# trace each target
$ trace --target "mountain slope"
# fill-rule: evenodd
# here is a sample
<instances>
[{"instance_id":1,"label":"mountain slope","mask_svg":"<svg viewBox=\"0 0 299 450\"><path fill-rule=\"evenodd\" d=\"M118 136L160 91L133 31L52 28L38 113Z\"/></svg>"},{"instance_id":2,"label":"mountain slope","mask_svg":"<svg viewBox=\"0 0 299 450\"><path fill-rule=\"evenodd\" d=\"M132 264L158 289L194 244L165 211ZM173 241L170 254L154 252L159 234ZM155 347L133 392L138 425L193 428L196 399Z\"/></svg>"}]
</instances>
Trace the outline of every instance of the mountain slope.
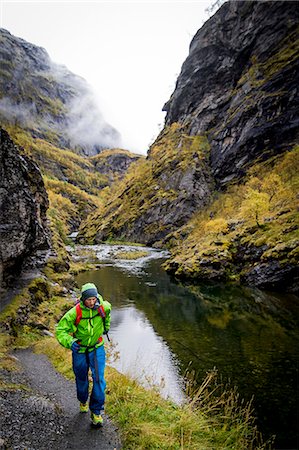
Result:
<instances>
[{"instance_id":1,"label":"mountain slope","mask_svg":"<svg viewBox=\"0 0 299 450\"><path fill-rule=\"evenodd\" d=\"M43 139L35 138L28 132L19 127L6 125L7 130L14 141L22 148L22 152L33 160L39 167L42 172L50 203L48 214L54 227L59 230L60 237L66 242L68 234L78 229L81 222L83 220L105 202L111 185L122 178L130 164L142 157L124 150L116 149L103 150L100 155L89 157L79 155L66 148L59 148ZM122 163L117 162L120 158Z\"/></svg>"}]
</instances>

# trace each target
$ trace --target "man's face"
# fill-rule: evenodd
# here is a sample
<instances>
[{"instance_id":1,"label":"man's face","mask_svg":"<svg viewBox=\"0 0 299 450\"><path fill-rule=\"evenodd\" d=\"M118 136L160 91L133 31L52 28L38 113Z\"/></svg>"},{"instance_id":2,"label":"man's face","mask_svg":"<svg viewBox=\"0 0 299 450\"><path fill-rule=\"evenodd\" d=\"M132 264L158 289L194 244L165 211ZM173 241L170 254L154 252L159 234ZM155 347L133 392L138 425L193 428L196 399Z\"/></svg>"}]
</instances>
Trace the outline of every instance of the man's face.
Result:
<instances>
[{"instance_id":1,"label":"man's face","mask_svg":"<svg viewBox=\"0 0 299 450\"><path fill-rule=\"evenodd\" d=\"M84 301L84 305L87 307L92 309L93 308L95 304L97 299L95 298L97 297L90 297L88 298Z\"/></svg>"}]
</instances>

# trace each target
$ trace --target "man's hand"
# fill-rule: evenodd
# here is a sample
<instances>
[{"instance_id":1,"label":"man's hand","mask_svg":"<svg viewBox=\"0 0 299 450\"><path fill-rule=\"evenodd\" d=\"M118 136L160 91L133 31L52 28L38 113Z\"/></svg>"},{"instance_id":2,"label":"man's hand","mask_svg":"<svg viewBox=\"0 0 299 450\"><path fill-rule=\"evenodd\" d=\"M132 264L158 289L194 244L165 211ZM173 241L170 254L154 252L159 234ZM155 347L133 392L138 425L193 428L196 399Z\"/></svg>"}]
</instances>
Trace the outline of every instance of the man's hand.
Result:
<instances>
[{"instance_id":1,"label":"man's hand","mask_svg":"<svg viewBox=\"0 0 299 450\"><path fill-rule=\"evenodd\" d=\"M75 340L71 346L71 350L74 352L79 352L80 348L80 346Z\"/></svg>"}]
</instances>

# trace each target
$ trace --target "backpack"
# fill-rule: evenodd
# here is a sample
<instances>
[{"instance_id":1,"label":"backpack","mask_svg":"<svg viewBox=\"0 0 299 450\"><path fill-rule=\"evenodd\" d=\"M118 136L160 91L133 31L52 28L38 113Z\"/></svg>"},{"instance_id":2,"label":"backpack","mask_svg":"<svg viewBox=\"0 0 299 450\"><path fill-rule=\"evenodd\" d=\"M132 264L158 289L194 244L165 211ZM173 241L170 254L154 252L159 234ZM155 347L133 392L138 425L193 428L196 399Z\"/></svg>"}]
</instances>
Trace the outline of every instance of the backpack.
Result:
<instances>
[{"instance_id":1,"label":"backpack","mask_svg":"<svg viewBox=\"0 0 299 450\"><path fill-rule=\"evenodd\" d=\"M78 326L79 322L83 319L91 319L89 318L83 318L82 315L82 310L80 304L80 302L79 301L76 305L76 316L75 325ZM105 320L106 314L103 306L101 305L100 305L97 310L97 313L93 318L97 316L98 315L102 317L104 328L105 333L106 331Z\"/></svg>"}]
</instances>

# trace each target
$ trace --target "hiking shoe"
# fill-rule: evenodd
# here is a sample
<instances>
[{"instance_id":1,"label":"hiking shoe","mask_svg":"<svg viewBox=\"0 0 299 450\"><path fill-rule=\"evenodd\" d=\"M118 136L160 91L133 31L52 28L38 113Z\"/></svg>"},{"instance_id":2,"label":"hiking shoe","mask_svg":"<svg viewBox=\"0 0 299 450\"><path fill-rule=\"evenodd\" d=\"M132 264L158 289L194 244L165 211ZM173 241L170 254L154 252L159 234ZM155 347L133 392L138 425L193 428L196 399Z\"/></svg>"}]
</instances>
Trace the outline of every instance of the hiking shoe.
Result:
<instances>
[{"instance_id":1,"label":"hiking shoe","mask_svg":"<svg viewBox=\"0 0 299 450\"><path fill-rule=\"evenodd\" d=\"M80 403L80 412L83 413L87 413L89 409L88 404L89 403Z\"/></svg>"},{"instance_id":2,"label":"hiking shoe","mask_svg":"<svg viewBox=\"0 0 299 450\"><path fill-rule=\"evenodd\" d=\"M91 417L92 425L100 427L103 426L103 419L101 415L97 415L91 412Z\"/></svg>"}]
</instances>

